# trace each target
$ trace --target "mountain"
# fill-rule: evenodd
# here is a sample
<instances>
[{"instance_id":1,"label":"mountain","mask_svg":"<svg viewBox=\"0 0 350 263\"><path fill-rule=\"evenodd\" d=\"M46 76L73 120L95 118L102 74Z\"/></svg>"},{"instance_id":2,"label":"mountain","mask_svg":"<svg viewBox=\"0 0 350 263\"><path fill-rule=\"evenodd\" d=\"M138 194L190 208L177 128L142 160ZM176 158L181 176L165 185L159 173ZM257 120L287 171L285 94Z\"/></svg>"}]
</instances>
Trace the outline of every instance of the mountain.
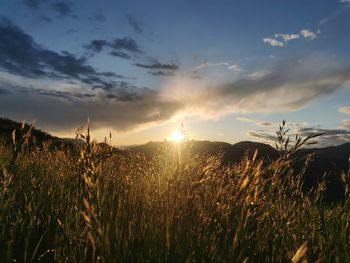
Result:
<instances>
[{"instance_id":1,"label":"mountain","mask_svg":"<svg viewBox=\"0 0 350 263\"><path fill-rule=\"evenodd\" d=\"M343 173L347 173L349 169L350 143L341 144L343 145L321 148L309 149L299 152L299 156L309 154L313 154L313 158L307 170L304 179L304 186L307 190L311 188L319 182L325 179L326 183L325 201L329 201L340 200L343 195L343 187L340 175ZM301 169L304 164L302 160L296 163L296 169Z\"/></svg>"},{"instance_id":2,"label":"mountain","mask_svg":"<svg viewBox=\"0 0 350 263\"><path fill-rule=\"evenodd\" d=\"M250 154L254 154L255 150L258 150L258 157L267 160L272 160L277 159L279 155L278 151L273 148L269 145L264 144L256 142L244 141L234 144L233 145L225 142L198 141L197 141L192 141L190 147L190 153L194 155L203 153L206 154L213 154L221 152L223 153L223 157L224 163L234 163L239 162L246 153ZM139 152L144 154L148 157L152 156L157 152L161 150L167 142L149 142L142 145L127 147L126 150L134 152Z\"/></svg>"}]
</instances>

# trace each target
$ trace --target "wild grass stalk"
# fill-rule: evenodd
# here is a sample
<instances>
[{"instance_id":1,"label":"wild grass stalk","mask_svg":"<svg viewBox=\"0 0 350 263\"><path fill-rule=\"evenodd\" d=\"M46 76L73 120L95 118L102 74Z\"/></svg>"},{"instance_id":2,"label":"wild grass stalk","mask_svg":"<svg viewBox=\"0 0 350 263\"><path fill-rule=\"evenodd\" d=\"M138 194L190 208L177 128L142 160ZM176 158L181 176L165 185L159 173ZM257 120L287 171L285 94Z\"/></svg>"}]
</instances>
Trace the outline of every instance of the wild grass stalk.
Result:
<instances>
[{"instance_id":1,"label":"wild grass stalk","mask_svg":"<svg viewBox=\"0 0 350 263\"><path fill-rule=\"evenodd\" d=\"M30 130L21 137L15 136L12 148L0 143L1 176L0 185L0 262L103 262L316 262L350 262L350 192L349 172L342 175L345 192L345 201L330 205L322 202L323 184L308 193L303 190L303 177L306 169L294 170L295 153L314 137L305 138L297 137L293 145L282 125L278 135L281 157L268 163L258 159L257 154L247 155L238 164L225 164L222 153L193 155L190 150L192 142L188 141L176 146L168 142L152 159L137 153L116 151L105 142L100 144L90 138L89 128L86 133L79 131L77 137L81 141L74 150L64 147L55 147L45 144L41 147L26 147ZM305 158L305 166L311 160L312 156Z\"/></svg>"}]
</instances>

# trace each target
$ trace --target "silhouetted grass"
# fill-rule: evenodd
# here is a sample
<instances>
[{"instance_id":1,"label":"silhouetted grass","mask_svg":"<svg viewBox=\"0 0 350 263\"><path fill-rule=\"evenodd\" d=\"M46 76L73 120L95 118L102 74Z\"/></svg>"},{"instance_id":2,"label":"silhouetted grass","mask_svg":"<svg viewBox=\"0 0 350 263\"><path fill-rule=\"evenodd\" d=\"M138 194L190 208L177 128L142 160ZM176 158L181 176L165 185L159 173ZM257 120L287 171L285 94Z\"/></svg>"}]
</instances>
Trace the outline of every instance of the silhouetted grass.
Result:
<instances>
[{"instance_id":1,"label":"silhouetted grass","mask_svg":"<svg viewBox=\"0 0 350 263\"><path fill-rule=\"evenodd\" d=\"M350 232L349 193L350 179L349 174L342 174L345 192L344 202L332 205L322 204L323 184L309 193L303 193L302 188L303 169L298 175L293 170L293 154L311 139L296 138L296 143L290 146L282 125L278 135L281 158L266 165L254 156L245 156L239 164L229 165L222 163L222 154L190 156L191 141L176 144L168 143L153 159L147 159L142 154L117 152L105 143L99 144L91 140L89 133L78 132L77 137L85 142L76 146L77 150L70 148L52 148L47 142L41 147L25 147L31 131L31 126L25 126L13 136L13 148L0 143L0 262L99 262L298 262L350 262Z\"/></svg>"}]
</instances>

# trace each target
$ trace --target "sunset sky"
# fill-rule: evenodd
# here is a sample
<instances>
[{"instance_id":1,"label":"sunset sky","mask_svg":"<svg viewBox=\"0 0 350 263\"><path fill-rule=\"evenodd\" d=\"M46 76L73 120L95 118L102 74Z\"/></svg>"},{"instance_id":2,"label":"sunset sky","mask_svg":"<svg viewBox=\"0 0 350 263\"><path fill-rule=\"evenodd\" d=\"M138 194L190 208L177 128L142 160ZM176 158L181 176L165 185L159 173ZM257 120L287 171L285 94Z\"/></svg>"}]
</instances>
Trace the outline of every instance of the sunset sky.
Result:
<instances>
[{"instance_id":1,"label":"sunset sky","mask_svg":"<svg viewBox=\"0 0 350 263\"><path fill-rule=\"evenodd\" d=\"M197 140L224 141L234 143L242 140L269 141L284 118L295 132L305 135L317 132L326 134L319 140L321 146L350 142L350 0L260 1L243 0L239 1L230 0L139 0L118 1L114 0L77 0L65 1L43 0L0 0L0 116L16 120L35 121L38 128L63 137L74 137L74 131L86 123L89 117L95 136L100 139L112 132L114 145L136 144L166 139L183 124L186 135Z\"/></svg>"}]
</instances>

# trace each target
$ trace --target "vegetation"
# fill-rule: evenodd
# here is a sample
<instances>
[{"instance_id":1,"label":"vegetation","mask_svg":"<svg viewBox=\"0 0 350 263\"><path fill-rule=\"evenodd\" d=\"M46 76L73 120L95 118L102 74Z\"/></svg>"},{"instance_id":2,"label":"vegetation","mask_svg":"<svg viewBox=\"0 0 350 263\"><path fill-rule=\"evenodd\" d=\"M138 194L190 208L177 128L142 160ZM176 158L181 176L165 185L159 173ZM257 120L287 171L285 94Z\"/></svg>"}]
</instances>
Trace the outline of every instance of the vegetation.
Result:
<instances>
[{"instance_id":1,"label":"vegetation","mask_svg":"<svg viewBox=\"0 0 350 263\"><path fill-rule=\"evenodd\" d=\"M233 262L350 262L350 174L342 174L345 197L343 201L335 204L326 204L322 201L323 183L308 193L302 192L302 179L305 168L296 173L292 167L296 152L313 138L296 138L296 144L291 146L283 125L279 131L278 140L281 157L267 164L257 158L257 154L245 156L239 164L222 163L222 154L189 156L190 142L184 142L176 145L169 143L151 159L139 154L116 151L106 143L99 144L91 140L89 132L78 131L77 136L80 140L76 147L52 147L47 141L39 147L27 145L33 127L23 126L13 133L11 147L5 141L0 146L0 262ZM310 158L305 158L306 167Z\"/></svg>"}]
</instances>

